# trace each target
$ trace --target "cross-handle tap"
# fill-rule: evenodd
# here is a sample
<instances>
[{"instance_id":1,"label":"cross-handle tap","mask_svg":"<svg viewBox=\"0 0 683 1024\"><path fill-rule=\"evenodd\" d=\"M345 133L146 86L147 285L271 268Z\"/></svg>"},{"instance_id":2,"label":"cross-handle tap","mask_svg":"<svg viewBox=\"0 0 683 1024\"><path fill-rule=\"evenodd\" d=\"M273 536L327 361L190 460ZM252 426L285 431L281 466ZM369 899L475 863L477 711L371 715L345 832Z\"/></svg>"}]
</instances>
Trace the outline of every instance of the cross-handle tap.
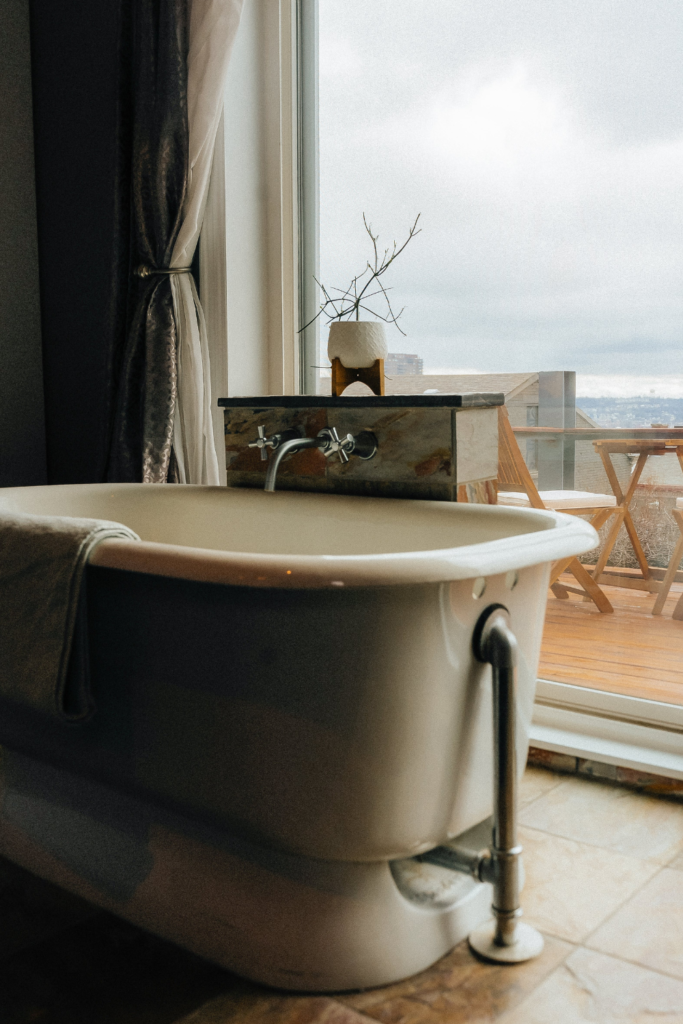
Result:
<instances>
[{"instance_id":1,"label":"cross-handle tap","mask_svg":"<svg viewBox=\"0 0 683 1024\"><path fill-rule=\"evenodd\" d=\"M365 460L371 459L377 451L377 439L371 431L362 431L356 436L348 434L342 439L335 428L323 428L315 438L294 436L275 447L273 457L268 466L264 491L271 492L275 491L277 473L281 462L288 453L308 448L319 448L327 458L337 453L341 461L348 462L351 453Z\"/></svg>"},{"instance_id":2,"label":"cross-handle tap","mask_svg":"<svg viewBox=\"0 0 683 1024\"><path fill-rule=\"evenodd\" d=\"M372 459L378 450L377 438L373 432L366 430L360 432L355 436L349 433L340 439L336 427L324 428L319 432L318 437L323 439L326 443L321 447L326 458L337 453L343 463L348 462L351 454L365 461Z\"/></svg>"},{"instance_id":3,"label":"cross-handle tap","mask_svg":"<svg viewBox=\"0 0 683 1024\"><path fill-rule=\"evenodd\" d=\"M354 450L355 444L355 440L352 434L347 433L343 439L339 437L336 427L325 428L319 432L318 437L323 437L326 442L326 446L322 448L324 456L328 458L335 454L338 454L341 462L346 464L349 460L349 454Z\"/></svg>"},{"instance_id":4,"label":"cross-handle tap","mask_svg":"<svg viewBox=\"0 0 683 1024\"><path fill-rule=\"evenodd\" d=\"M266 461L268 457L267 448L270 447L275 447L274 440L266 437L264 425L258 425L258 437L255 442L249 443L248 448L258 448L260 451L261 461Z\"/></svg>"},{"instance_id":5,"label":"cross-handle tap","mask_svg":"<svg viewBox=\"0 0 683 1024\"><path fill-rule=\"evenodd\" d=\"M264 425L258 425L258 436L256 440L248 444L248 448L258 448L260 452L261 461L266 461L268 457L267 449L270 448L274 451L278 449L280 445L289 440L301 438L302 434L301 430L293 429L283 431L275 434L270 437L266 436Z\"/></svg>"}]
</instances>

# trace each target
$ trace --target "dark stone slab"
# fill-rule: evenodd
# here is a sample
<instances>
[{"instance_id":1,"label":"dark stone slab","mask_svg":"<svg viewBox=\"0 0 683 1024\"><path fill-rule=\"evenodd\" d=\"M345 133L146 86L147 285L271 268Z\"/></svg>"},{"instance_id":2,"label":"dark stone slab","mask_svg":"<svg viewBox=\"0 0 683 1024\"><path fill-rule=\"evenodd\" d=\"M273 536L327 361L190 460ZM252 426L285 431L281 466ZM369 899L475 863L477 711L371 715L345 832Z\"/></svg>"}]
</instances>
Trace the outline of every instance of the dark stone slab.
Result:
<instances>
[{"instance_id":1,"label":"dark stone slab","mask_svg":"<svg viewBox=\"0 0 683 1024\"><path fill-rule=\"evenodd\" d=\"M289 396L263 396L222 398L218 399L218 406L228 408L274 409L335 408L370 408L374 409L411 408L484 408L504 405L504 393L486 393L472 392L459 394L452 393L377 396L373 395L353 396L315 396L311 395Z\"/></svg>"}]
</instances>

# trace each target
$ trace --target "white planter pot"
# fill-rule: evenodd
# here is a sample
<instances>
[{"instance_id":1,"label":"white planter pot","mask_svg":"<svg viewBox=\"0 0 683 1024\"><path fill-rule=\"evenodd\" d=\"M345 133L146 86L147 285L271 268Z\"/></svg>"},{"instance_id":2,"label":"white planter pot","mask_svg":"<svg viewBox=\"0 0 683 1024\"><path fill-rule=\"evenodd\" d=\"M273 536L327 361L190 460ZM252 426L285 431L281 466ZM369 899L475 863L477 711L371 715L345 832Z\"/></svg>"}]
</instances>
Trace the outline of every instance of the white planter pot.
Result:
<instances>
[{"instance_id":1,"label":"white planter pot","mask_svg":"<svg viewBox=\"0 0 683 1024\"><path fill-rule=\"evenodd\" d=\"M383 323L376 322L352 321L335 321L330 326L328 346L328 356L331 361L338 357L345 368L369 368L379 359L386 359L388 350Z\"/></svg>"}]
</instances>

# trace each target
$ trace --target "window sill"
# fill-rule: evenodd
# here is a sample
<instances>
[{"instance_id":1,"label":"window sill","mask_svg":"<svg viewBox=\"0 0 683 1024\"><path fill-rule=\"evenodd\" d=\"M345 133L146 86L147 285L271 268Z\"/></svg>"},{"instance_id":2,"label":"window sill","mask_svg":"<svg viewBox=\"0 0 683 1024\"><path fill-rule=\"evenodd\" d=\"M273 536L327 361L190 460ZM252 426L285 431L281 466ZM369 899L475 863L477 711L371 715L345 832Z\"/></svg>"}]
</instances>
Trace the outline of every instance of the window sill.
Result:
<instances>
[{"instance_id":1,"label":"window sill","mask_svg":"<svg viewBox=\"0 0 683 1024\"><path fill-rule=\"evenodd\" d=\"M671 705L543 680L539 680L529 743L534 747L675 779L683 779L683 706Z\"/></svg>"}]
</instances>

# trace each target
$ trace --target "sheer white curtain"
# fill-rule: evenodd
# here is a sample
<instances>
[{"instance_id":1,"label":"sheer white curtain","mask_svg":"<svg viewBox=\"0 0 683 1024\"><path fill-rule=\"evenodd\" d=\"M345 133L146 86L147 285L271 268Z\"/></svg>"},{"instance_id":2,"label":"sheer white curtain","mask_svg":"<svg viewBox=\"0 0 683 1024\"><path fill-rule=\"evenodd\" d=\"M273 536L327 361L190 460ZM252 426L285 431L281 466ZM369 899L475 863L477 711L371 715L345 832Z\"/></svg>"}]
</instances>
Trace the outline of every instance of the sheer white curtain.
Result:
<instances>
[{"instance_id":1,"label":"sheer white curtain","mask_svg":"<svg viewBox=\"0 0 683 1024\"><path fill-rule=\"evenodd\" d=\"M183 211L183 220L170 263L172 268L188 267L191 263L200 233L208 191L215 140L223 104L223 93L228 65L239 23L244 0L190 0L190 21L188 71L189 161L189 184ZM175 315L178 334L178 395L174 420L173 442L180 483L219 484L218 462L212 426L210 361L205 321L192 275L180 274L171 277Z\"/></svg>"}]
</instances>

